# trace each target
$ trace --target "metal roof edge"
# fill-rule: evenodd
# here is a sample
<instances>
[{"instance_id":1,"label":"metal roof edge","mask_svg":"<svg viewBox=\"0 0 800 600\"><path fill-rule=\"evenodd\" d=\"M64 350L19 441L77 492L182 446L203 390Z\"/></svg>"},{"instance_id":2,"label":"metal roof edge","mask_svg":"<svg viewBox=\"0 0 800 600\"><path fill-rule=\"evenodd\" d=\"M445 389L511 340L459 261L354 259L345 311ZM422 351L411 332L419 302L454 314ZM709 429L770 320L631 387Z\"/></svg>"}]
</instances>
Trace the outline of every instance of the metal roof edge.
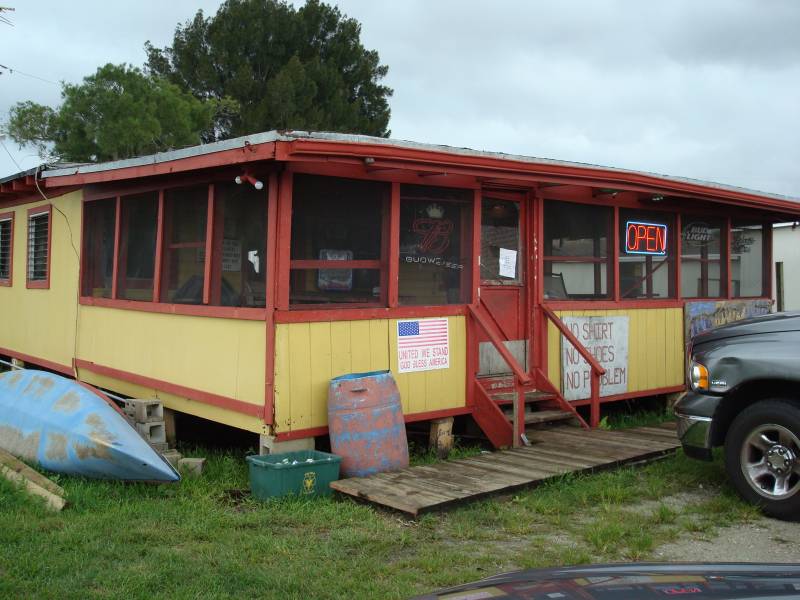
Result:
<instances>
[{"instance_id":1,"label":"metal roof edge","mask_svg":"<svg viewBox=\"0 0 800 600\"><path fill-rule=\"evenodd\" d=\"M152 165L235 149L250 145L262 144L276 141L278 135L276 131L269 131L210 143L133 158L44 171L41 175L42 179L49 178L101 172L132 167Z\"/></svg>"},{"instance_id":2,"label":"metal roof edge","mask_svg":"<svg viewBox=\"0 0 800 600\"><path fill-rule=\"evenodd\" d=\"M701 186L710 189L750 195L792 203L800 205L800 197L795 197L691 178L592 164L465 148L356 134L288 130L284 131L274 130L191 147L123 160L48 170L41 172L41 178L51 178L157 164L254 145L279 141L288 142L307 140L351 143L355 144L393 147L429 151L466 157L491 158L530 164L593 169L614 173L652 177L666 182Z\"/></svg>"}]
</instances>

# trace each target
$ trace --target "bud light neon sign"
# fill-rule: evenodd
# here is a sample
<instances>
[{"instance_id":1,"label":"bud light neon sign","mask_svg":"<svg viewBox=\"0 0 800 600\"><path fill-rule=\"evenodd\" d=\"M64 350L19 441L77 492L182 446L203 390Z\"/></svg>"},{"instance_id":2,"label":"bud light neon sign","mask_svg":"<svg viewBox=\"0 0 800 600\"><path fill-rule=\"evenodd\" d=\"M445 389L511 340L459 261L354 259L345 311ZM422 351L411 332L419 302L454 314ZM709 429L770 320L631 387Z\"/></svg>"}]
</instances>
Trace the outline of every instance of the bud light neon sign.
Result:
<instances>
[{"instance_id":1,"label":"bud light neon sign","mask_svg":"<svg viewBox=\"0 0 800 600\"><path fill-rule=\"evenodd\" d=\"M667 249L667 225L663 224L629 221L626 224L626 232L625 249L627 254L654 255L665 256Z\"/></svg>"}]
</instances>

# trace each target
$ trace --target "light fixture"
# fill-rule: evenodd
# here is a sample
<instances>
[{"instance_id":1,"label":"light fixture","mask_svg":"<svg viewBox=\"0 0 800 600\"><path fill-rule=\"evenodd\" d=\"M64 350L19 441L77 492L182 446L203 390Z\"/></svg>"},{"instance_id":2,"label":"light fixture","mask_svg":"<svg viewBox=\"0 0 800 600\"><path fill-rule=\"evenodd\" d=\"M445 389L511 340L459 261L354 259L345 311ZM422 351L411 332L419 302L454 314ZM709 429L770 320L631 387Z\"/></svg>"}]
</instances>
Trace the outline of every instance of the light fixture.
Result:
<instances>
[{"instance_id":1,"label":"light fixture","mask_svg":"<svg viewBox=\"0 0 800 600\"><path fill-rule=\"evenodd\" d=\"M664 200L664 196L659 194L656 194L651 197L651 201L655 203L658 203L663 201Z\"/></svg>"},{"instance_id":2,"label":"light fixture","mask_svg":"<svg viewBox=\"0 0 800 600\"><path fill-rule=\"evenodd\" d=\"M252 184L256 190L262 190L264 186L263 182L257 179L248 173L244 173L244 174L236 176L234 180L236 184L240 185L245 182Z\"/></svg>"},{"instance_id":3,"label":"light fixture","mask_svg":"<svg viewBox=\"0 0 800 600\"><path fill-rule=\"evenodd\" d=\"M363 160L364 164L369 166L375 163L375 159L372 157L365 157Z\"/></svg>"}]
</instances>

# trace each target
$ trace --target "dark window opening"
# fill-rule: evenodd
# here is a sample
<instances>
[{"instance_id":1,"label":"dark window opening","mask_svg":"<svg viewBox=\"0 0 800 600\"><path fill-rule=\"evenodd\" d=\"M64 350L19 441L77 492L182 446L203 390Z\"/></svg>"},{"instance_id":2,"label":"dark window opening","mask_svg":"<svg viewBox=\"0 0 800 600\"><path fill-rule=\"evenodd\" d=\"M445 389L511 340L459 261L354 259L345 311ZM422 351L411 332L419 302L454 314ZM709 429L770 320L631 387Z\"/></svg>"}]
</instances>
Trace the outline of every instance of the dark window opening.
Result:
<instances>
[{"instance_id":1,"label":"dark window opening","mask_svg":"<svg viewBox=\"0 0 800 600\"><path fill-rule=\"evenodd\" d=\"M170 190L165 193L164 208L164 232L161 298L162 302L181 304L202 304L204 287L206 235L208 208L208 186Z\"/></svg>"},{"instance_id":2,"label":"dark window opening","mask_svg":"<svg viewBox=\"0 0 800 600\"><path fill-rule=\"evenodd\" d=\"M145 194L123 197L121 201L121 214L117 290L117 298L151 302L153 297L158 209L158 193L152 192Z\"/></svg>"},{"instance_id":3,"label":"dark window opening","mask_svg":"<svg viewBox=\"0 0 800 600\"><path fill-rule=\"evenodd\" d=\"M81 296L101 298L112 298L113 261L116 211L116 198L86 202L84 210L84 221L83 252L84 260L83 279L81 289Z\"/></svg>"},{"instance_id":4,"label":"dark window opening","mask_svg":"<svg viewBox=\"0 0 800 600\"><path fill-rule=\"evenodd\" d=\"M214 249L212 256L211 305L242 307L266 307L266 234L267 220L265 191L256 189L250 185L225 184L215 185L215 218Z\"/></svg>"},{"instance_id":5,"label":"dark window opening","mask_svg":"<svg viewBox=\"0 0 800 600\"><path fill-rule=\"evenodd\" d=\"M733 297L760 297L769 295L766 289L766 271L764 267L765 254L764 249L765 238L764 225L760 223L733 222L731 229L731 293Z\"/></svg>"},{"instance_id":6,"label":"dark window opening","mask_svg":"<svg viewBox=\"0 0 800 600\"><path fill-rule=\"evenodd\" d=\"M294 179L292 210L290 301L292 305L345 304L352 306L386 305L385 261L384 245L390 188L388 184L328 177L297 175Z\"/></svg>"},{"instance_id":7,"label":"dark window opening","mask_svg":"<svg viewBox=\"0 0 800 600\"><path fill-rule=\"evenodd\" d=\"M556 201L546 201L544 208L544 298L552 300L574 299L579 300L609 298L613 289L610 247L613 225L613 209L607 207Z\"/></svg>"},{"instance_id":8,"label":"dark window opening","mask_svg":"<svg viewBox=\"0 0 800 600\"><path fill-rule=\"evenodd\" d=\"M469 303L471 294L472 228L474 192L468 190L412 185L402 185L400 210L399 289L399 303L405 305L436 305Z\"/></svg>"},{"instance_id":9,"label":"dark window opening","mask_svg":"<svg viewBox=\"0 0 800 600\"><path fill-rule=\"evenodd\" d=\"M684 215L682 219L681 244L681 297L686 298L719 298L726 295L726 283L725 256L726 238L724 233L727 227L723 219L701 218Z\"/></svg>"},{"instance_id":10,"label":"dark window opening","mask_svg":"<svg viewBox=\"0 0 800 600\"><path fill-rule=\"evenodd\" d=\"M506 284L519 284L522 280L521 268L522 264L520 248L520 208L517 202L488 197L484 197L482 201L481 238L480 271L482 280Z\"/></svg>"}]
</instances>

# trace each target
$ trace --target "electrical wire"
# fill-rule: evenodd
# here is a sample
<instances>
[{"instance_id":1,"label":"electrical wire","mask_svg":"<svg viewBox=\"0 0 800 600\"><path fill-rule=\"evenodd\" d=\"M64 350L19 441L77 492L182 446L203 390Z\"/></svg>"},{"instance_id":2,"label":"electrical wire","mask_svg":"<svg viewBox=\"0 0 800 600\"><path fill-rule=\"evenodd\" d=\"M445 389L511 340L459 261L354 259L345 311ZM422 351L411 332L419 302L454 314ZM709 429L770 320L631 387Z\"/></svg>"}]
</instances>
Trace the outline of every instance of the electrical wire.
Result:
<instances>
[{"instance_id":1,"label":"electrical wire","mask_svg":"<svg viewBox=\"0 0 800 600\"><path fill-rule=\"evenodd\" d=\"M0 64L0 68L5 69L11 74L17 74L39 80L43 82L49 83L55 85L60 85L60 83L25 72L2 64Z\"/></svg>"}]
</instances>

